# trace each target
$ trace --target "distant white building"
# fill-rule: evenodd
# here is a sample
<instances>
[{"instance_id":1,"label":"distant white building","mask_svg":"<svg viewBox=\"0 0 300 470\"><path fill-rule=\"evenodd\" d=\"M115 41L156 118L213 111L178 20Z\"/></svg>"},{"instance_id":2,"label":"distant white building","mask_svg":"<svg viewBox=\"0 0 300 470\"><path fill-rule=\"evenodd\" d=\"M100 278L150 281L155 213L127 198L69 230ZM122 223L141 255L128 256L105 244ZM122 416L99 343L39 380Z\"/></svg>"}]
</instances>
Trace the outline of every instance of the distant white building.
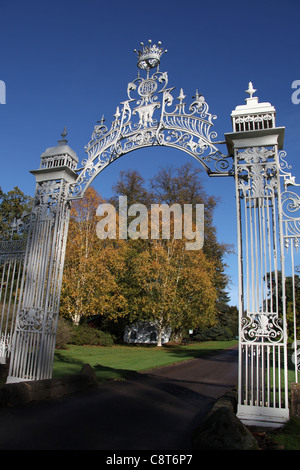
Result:
<instances>
[{"instance_id":1,"label":"distant white building","mask_svg":"<svg viewBox=\"0 0 300 470\"><path fill-rule=\"evenodd\" d=\"M156 326L154 322L139 321L130 325L125 328L123 340L127 343L152 344L156 344L158 335ZM170 326L163 331L162 336L162 344L169 342L172 330Z\"/></svg>"}]
</instances>

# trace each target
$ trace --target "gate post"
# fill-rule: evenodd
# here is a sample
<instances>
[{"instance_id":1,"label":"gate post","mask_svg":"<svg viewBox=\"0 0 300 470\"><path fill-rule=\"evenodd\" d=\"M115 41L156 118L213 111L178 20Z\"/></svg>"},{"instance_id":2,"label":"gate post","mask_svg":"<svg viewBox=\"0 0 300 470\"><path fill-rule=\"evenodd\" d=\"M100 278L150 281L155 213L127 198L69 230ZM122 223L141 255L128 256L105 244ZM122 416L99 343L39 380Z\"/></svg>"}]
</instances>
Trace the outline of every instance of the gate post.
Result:
<instances>
[{"instance_id":1,"label":"gate post","mask_svg":"<svg viewBox=\"0 0 300 470\"><path fill-rule=\"evenodd\" d=\"M7 383L51 378L55 346L61 286L70 212L70 204L68 200L69 185L75 182L77 177L76 170L78 159L76 153L67 145L65 129L57 146L49 148L42 154L40 168L31 172L36 178L36 188L33 208L28 236L19 304L13 340L8 378Z\"/></svg>"},{"instance_id":2,"label":"gate post","mask_svg":"<svg viewBox=\"0 0 300 470\"><path fill-rule=\"evenodd\" d=\"M280 170L278 151L283 148L284 128L275 126L275 108L269 103L259 103L251 82L247 91L250 95L245 105L237 106L231 115L233 128L233 132L225 135L229 154L234 155L236 194L239 280L239 364L238 407L237 416L245 423L251 425L280 426L289 419L288 403L287 336L285 300L284 247L281 207Z\"/></svg>"}]
</instances>

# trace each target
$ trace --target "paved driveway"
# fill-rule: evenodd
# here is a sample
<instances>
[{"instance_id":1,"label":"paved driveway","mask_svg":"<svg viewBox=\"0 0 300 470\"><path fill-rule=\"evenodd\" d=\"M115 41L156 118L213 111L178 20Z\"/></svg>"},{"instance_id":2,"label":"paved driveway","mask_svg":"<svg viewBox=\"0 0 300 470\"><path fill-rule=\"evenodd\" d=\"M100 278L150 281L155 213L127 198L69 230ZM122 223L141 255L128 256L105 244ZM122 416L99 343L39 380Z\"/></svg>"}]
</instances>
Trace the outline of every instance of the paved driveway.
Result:
<instances>
[{"instance_id":1,"label":"paved driveway","mask_svg":"<svg viewBox=\"0 0 300 470\"><path fill-rule=\"evenodd\" d=\"M217 398L237 385L237 349L230 349L223 352L164 368L158 369L142 374L135 374L127 380L110 382L89 391L60 399L4 409L0 409L0 449L56 450L54 449L72 450L190 450L190 434L200 422Z\"/></svg>"}]
</instances>

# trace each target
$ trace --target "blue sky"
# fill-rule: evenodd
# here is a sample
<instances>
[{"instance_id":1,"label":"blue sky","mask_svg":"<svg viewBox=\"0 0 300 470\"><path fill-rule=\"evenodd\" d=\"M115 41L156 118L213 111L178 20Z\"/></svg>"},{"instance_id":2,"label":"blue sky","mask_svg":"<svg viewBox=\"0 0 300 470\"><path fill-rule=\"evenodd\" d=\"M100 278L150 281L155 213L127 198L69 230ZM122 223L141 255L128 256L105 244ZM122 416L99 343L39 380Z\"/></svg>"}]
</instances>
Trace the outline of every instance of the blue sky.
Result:
<instances>
[{"instance_id":1,"label":"blue sky","mask_svg":"<svg viewBox=\"0 0 300 470\"><path fill-rule=\"evenodd\" d=\"M112 121L117 105L127 97L127 84L137 77L136 56L133 50L149 39L162 42L168 53L163 55L160 70L168 72L170 85L183 90L189 100L197 89L205 97L212 113L218 116L215 125L219 140L224 140L224 133L232 131L230 115L235 106L244 104L248 82L252 81L260 101L267 101L276 107L277 115L277 126L286 126L284 149L288 152L287 159L298 182L300 175L299 149L300 145L300 106L292 103L292 82L300 79L299 45L300 41L300 0L272 1L241 1L161 0L143 1L61 0L0 0L1 29L0 79L6 83L6 105L0 104L0 149L1 169L0 186L5 192L17 186L27 194L34 195L35 181L29 170L38 168L40 156L46 148L56 144L65 125L68 131L68 143L76 151L80 161L85 157L84 146L89 142L95 123L104 115L108 124ZM96 178L94 185L104 198L109 196L121 170L131 168L138 170L146 180L155 174L161 166L173 164L176 168L193 158L182 152L158 147L131 152L113 163ZM221 198L214 215L219 240L236 245L236 233L234 183L231 178L210 178L204 173L203 178L207 192ZM237 303L237 276L236 255L227 257L228 271L232 278L230 289L232 304Z\"/></svg>"}]
</instances>

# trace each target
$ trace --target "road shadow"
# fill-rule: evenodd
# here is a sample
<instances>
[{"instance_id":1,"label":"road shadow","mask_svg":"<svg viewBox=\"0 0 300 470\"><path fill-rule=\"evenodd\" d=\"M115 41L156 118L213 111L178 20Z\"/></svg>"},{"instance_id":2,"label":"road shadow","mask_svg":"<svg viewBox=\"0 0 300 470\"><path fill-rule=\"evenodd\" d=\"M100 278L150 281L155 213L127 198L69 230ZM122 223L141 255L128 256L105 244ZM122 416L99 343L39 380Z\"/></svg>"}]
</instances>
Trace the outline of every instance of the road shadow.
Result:
<instances>
[{"instance_id":1,"label":"road shadow","mask_svg":"<svg viewBox=\"0 0 300 470\"><path fill-rule=\"evenodd\" d=\"M194 359L206 357L208 358L213 356L215 360L222 362L229 359L221 354L226 350L222 349L208 349L210 348L205 349L193 348L191 344L185 346L179 345L163 345L164 348L169 354L174 356L174 358L178 360L178 357L180 360L189 359ZM238 350L238 345L232 346L228 349L232 348ZM216 356L219 354L221 355L216 359ZM228 360L236 360L233 358Z\"/></svg>"}]
</instances>

